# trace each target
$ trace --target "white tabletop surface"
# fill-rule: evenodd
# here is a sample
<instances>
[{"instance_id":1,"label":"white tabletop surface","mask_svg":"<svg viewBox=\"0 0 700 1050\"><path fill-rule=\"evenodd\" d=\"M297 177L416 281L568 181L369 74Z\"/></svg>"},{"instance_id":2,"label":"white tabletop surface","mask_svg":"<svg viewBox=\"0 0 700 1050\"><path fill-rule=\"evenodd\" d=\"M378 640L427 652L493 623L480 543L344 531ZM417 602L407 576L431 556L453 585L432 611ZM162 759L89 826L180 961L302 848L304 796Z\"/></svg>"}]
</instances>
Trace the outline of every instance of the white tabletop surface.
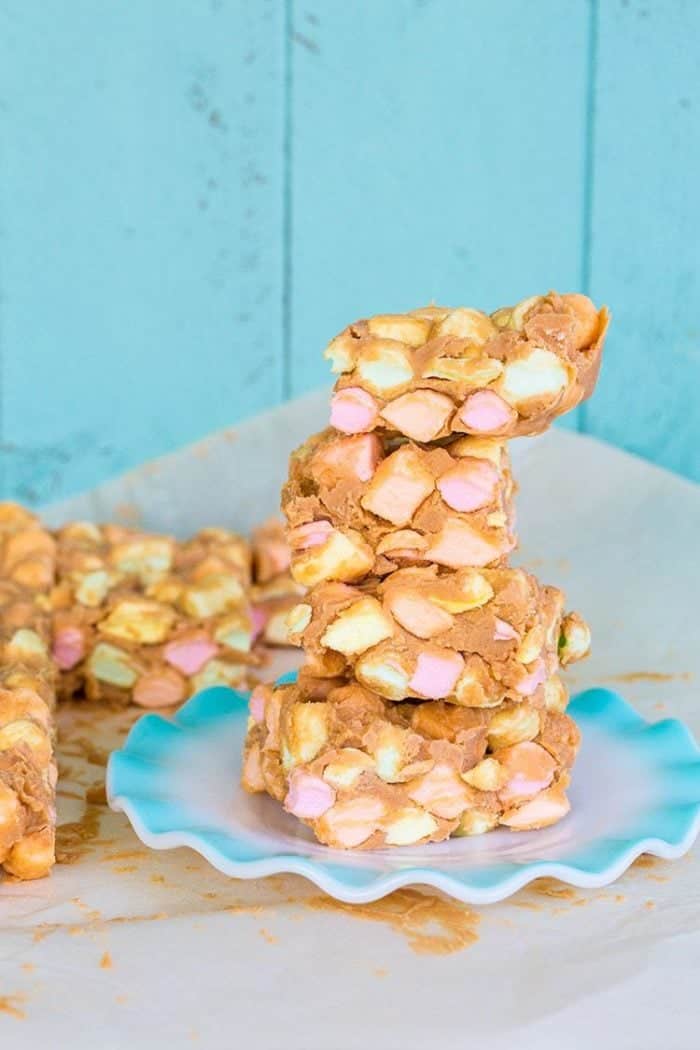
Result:
<instances>
[{"instance_id":1,"label":"white tabletop surface","mask_svg":"<svg viewBox=\"0 0 700 1050\"><path fill-rule=\"evenodd\" d=\"M592 1045L619 1050L689 1050L698 1046L700 947L700 861L697 849L679 862L643 861L605 891L583 891L548 882L523 891L507 902L474 910L421 891L403 891L380 903L358 908L334 904L299 879L277 877L254 882L230 881L188 850L152 853L140 844L123 818L102 805L103 760L133 717L84 707L62 711L60 807L62 862L49 880L0 886L0 1047L29 1048L195 1047L288 1050L459 1048L570 1050ZM568 677L574 690L598 683L619 689L647 718L682 717L700 736L700 553L700 488L585 437L555 430L539 440L517 443L521 559L547 581L559 584L594 627L594 654ZM273 509L289 448L324 423L324 395L315 395L140 470L85 497L50 510L52 522L78 515L111 516L184 532L204 523L250 524Z\"/></svg>"}]
</instances>

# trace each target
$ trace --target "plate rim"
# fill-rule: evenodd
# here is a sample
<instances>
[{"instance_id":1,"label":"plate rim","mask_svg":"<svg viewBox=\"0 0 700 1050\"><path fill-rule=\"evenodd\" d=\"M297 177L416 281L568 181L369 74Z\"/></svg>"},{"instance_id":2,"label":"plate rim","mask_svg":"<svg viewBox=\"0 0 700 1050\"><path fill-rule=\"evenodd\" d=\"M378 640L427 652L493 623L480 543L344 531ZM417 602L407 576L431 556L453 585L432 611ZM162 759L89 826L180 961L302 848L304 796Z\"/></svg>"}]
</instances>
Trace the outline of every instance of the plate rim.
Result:
<instances>
[{"instance_id":1,"label":"plate rim","mask_svg":"<svg viewBox=\"0 0 700 1050\"><path fill-rule=\"evenodd\" d=\"M610 843L610 860L596 870L589 870L567 861L530 860L485 884L475 884L464 869L455 875L427 865L414 865L388 873L378 873L361 886L337 877L330 870L334 856L346 856L345 852L328 848L328 860L311 859L285 850L272 856L241 860L229 859L205 833L183 829L152 831L139 814L139 796L133 798L118 785L118 755L125 754L144 763L149 761L137 744L145 723L174 725L183 732L210 716L207 710L225 700L220 717L230 717L235 709L247 704L247 695L225 686L214 686L196 693L172 717L148 711L131 728L121 748L110 753L106 774L107 799L111 809L125 814L138 838L148 847L159 850L186 847L194 850L223 874L243 880L281 874L296 874L306 879L322 891L345 903L369 903L407 886L428 886L467 904L488 904L503 900L538 878L551 877L578 888L601 888L617 880L641 854L648 853L668 860L680 858L691 848L700 831L700 748L686 725L678 719L664 719L653 722L644 719L618 692L596 686L576 695L571 702L571 711L597 707L596 716L606 725L611 736L627 735L672 730L672 735L659 750L659 760L655 768L662 770L681 761L697 768L697 797L680 802L658 800L661 808L688 810L680 837L674 840L660 832L640 838L602 836L596 843Z\"/></svg>"}]
</instances>

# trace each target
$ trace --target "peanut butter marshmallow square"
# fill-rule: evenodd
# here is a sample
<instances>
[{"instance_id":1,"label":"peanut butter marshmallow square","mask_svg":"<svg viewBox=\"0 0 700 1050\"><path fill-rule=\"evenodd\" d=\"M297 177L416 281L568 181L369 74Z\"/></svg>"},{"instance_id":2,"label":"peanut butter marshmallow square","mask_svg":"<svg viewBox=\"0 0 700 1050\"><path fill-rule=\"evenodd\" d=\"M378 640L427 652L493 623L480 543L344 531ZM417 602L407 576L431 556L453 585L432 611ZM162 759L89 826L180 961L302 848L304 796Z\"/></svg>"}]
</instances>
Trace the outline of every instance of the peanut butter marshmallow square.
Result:
<instances>
[{"instance_id":1,"label":"peanut butter marshmallow square","mask_svg":"<svg viewBox=\"0 0 700 1050\"><path fill-rule=\"evenodd\" d=\"M550 292L495 311L491 316L476 309L431 306L404 314L379 315L353 323L331 341L325 353L338 377L331 404L331 425L346 435L375 432L408 437L421 443L432 442L456 433L508 438L539 433L590 395L597 379L609 317L606 307L598 310L585 295Z\"/></svg>"},{"instance_id":2,"label":"peanut butter marshmallow square","mask_svg":"<svg viewBox=\"0 0 700 1050\"><path fill-rule=\"evenodd\" d=\"M282 492L282 507L288 521L293 576L307 587L324 580L356 581L367 575L383 575L405 565L433 563L453 568L502 564L516 545L513 503L514 487L507 450L502 440L464 436L441 446L426 448L405 439L393 440L371 433L347 436L328 429L310 439L291 456L289 478Z\"/></svg>"},{"instance_id":3,"label":"peanut butter marshmallow square","mask_svg":"<svg viewBox=\"0 0 700 1050\"><path fill-rule=\"evenodd\" d=\"M50 654L50 620L48 594L54 580L56 543L31 513L12 503L0 503L0 863L8 874L21 879L39 878L48 874L54 862L56 817L55 794L57 771L54 748L55 669Z\"/></svg>"},{"instance_id":4,"label":"peanut butter marshmallow square","mask_svg":"<svg viewBox=\"0 0 700 1050\"><path fill-rule=\"evenodd\" d=\"M327 691L310 689L303 678L295 685L257 687L251 696L249 726L244 755L243 785L249 792L267 792L291 814L307 824L321 843L341 849L367 849L441 841L452 835L477 835L501 826L523 830L550 825L565 815L569 807L565 791L579 742L578 730L570 718L561 712L505 703L494 709L466 709L435 701L393 704L353 681L334 683Z\"/></svg>"},{"instance_id":5,"label":"peanut butter marshmallow square","mask_svg":"<svg viewBox=\"0 0 700 1050\"><path fill-rule=\"evenodd\" d=\"M122 703L134 702L147 708L177 705L198 689L217 684L246 687L250 667L261 661L254 649L255 629L250 601L251 554L248 542L228 529L206 528L186 541L111 525L99 526L88 523L72 523L57 532L58 578L50 596L53 618L53 657L60 672L60 696L79 696Z\"/></svg>"},{"instance_id":6,"label":"peanut butter marshmallow square","mask_svg":"<svg viewBox=\"0 0 700 1050\"><path fill-rule=\"evenodd\" d=\"M506 700L543 699L548 682L561 666L587 654L591 638L586 623L576 614L563 615L564 595L556 588L542 586L530 573L517 568L440 570L436 566L404 568L378 580L355 586L336 582L318 584L289 615L290 636L303 647L307 663L319 678L352 674L361 684L389 700L425 699L442 700L468 707L492 707Z\"/></svg>"}]
</instances>

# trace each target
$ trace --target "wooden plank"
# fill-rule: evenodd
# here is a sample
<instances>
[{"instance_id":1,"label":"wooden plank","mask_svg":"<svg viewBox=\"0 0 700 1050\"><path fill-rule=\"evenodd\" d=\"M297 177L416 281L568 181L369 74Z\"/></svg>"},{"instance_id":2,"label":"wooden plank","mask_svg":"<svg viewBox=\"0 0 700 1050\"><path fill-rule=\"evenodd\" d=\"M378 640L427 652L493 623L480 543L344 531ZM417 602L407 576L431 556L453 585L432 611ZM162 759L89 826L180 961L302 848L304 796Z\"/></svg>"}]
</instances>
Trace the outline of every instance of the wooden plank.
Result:
<instances>
[{"instance_id":1,"label":"wooden plank","mask_svg":"<svg viewBox=\"0 0 700 1050\"><path fill-rule=\"evenodd\" d=\"M513 0L432 3L331 0L317 5L294 4L292 69L292 389L297 392L329 380L319 350L347 322L372 312L408 309L431 300L493 309L547 288L577 289L581 282L589 7L581 0L562 6L559 0L540 0L536 4Z\"/></svg>"},{"instance_id":2,"label":"wooden plank","mask_svg":"<svg viewBox=\"0 0 700 1050\"><path fill-rule=\"evenodd\" d=\"M593 294L608 301L615 316L598 392L585 410L584 423L588 431L700 481L700 207L697 176L700 169L700 6L693 0L667 0L663 3L629 1L625 3L601 3L597 68L591 273Z\"/></svg>"},{"instance_id":3,"label":"wooden plank","mask_svg":"<svg viewBox=\"0 0 700 1050\"><path fill-rule=\"evenodd\" d=\"M282 395L282 275L284 7L275 0L240 0L120 2L5 0L0 11L0 86L4 142L0 190L3 393L6 492L33 502L61 496L276 402Z\"/></svg>"}]
</instances>

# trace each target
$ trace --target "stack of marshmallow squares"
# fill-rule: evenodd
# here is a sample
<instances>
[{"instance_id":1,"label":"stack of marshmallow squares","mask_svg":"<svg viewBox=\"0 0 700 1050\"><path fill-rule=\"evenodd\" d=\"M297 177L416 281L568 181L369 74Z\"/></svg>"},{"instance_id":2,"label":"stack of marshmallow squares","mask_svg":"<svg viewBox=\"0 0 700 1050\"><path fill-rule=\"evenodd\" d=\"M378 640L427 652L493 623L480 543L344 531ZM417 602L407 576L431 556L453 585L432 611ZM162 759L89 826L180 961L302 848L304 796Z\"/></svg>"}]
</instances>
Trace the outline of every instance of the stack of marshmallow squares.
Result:
<instances>
[{"instance_id":1,"label":"stack of marshmallow squares","mask_svg":"<svg viewBox=\"0 0 700 1050\"><path fill-rule=\"evenodd\" d=\"M582 295L549 293L487 315L475 309L431 306L402 315L379 315L348 326L324 352L337 376L329 426L292 454L289 477L282 496L295 581L309 589L287 618L291 638L303 647L304 662L295 683L258 686L252 693L242 779L247 791L268 793L312 829L319 842L338 848L379 848L441 841L453 835L476 835L501 827L524 831L554 824L570 810L566 790L579 744L578 728L565 712L569 697L559 669L589 653L590 630L578 614L564 612L564 594L508 562L517 542L507 439L537 434L593 393L610 315Z\"/></svg>"}]
</instances>

